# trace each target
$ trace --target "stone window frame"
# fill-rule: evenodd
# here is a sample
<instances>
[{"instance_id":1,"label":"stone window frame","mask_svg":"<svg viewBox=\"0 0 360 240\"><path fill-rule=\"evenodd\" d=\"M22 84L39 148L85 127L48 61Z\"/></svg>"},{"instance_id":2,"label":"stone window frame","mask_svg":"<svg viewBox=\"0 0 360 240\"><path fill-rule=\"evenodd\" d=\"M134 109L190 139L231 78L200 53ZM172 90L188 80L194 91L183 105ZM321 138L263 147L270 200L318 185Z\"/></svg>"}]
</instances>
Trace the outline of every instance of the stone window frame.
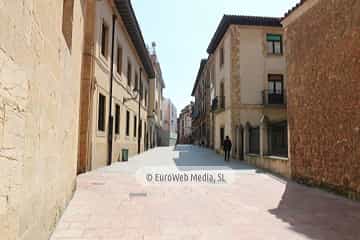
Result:
<instances>
[{"instance_id":1,"label":"stone window frame","mask_svg":"<svg viewBox=\"0 0 360 240\"><path fill-rule=\"evenodd\" d=\"M138 90L139 84L139 74L135 69L135 78L134 85L134 89Z\"/></svg>"},{"instance_id":2,"label":"stone window frame","mask_svg":"<svg viewBox=\"0 0 360 240\"><path fill-rule=\"evenodd\" d=\"M148 104L148 90L146 87L144 95L144 104L146 108Z\"/></svg>"},{"instance_id":3,"label":"stone window frame","mask_svg":"<svg viewBox=\"0 0 360 240\"><path fill-rule=\"evenodd\" d=\"M97 122L96 129L97 137L105 137L106 133L107 125L107 119L106 117L108 109L107 102L107 95L104 90L99 90L97 94L97 105L96 124ZM100 118L99 120L100 106L100 95L104 96L105 100L104 98L104 129L99 129L99 124Z\"/></svg>"},{"instance_id":4,"label":"stone window frame","mask_svg":"<svg viewBox=\"0 0 360 240\"><path fill-rule=\"evenodd\" d=\"M121 105L119 103L115 102L115 111L114 128L115 136L119 136L120 135L121 121L120 123L121 119ZM120 111L117 111L118 110Z\"/></svg>"},{"instance_id":5,"label":"stone window frame","mask_svg":"<svg viewBox=\"0 0 360 240\"><path fill-rule=\"evenodd\" d=\"M226 109L226 99L225 95L226 97L225 88L225 79L222 79L219 83L219 96L218 94L219 99L218 103L221 108Z\"/></svg>"},{"instance_id":6,"label":"stone window frame","mask_svg":"<svg viewBox=\"0 0 360 240\"><path fill-rule=\"evenodd\" d=\"M248 150L248 154L253 155L260 155L261 151L260 146L260 126L255 126L248 124L248 140L247 140L249 144ZM257 148L259 149L254 149L254 147L251 143L253 142L251 141L253 137L257 137L258 141L258 145ZM252 135L252 132L257 132L257 135L255 136ZM257 152L253 152L253 150L259 151Z\"/></svg>"},{"instance_id":7,"label":"stone window frame","mask_svg":"<svg viewBox=\"0 0 360 240\"><path fill-rule=\"evenodd\" d=\"M129 57L127 59L127 85L131 90L132 78L132 72L133 70L132 63Z\"/></svg>"},{"instance_id":8,"label":"stone window frame","mask_svg":"<svg viewBox=\"0 0 360 240\"><path fill-rule=\"evenodd\" d=\"M130 136L130 132L132 131L130 131L131 127L130 124L131 126L130 122L131 116L131 111L128 109L126 109L125 122L125 138L127 138L127 140Z\"/></svg>"},{"instance_id":9,"label":"stone window frame","mask_svg":"<svg viewBox=\"0 0 360 240\"><path fill-rule=\"evenodd\" d=\"M133 136L135 140L137 137L138 132L137 131L138 119L136 114L134 114L133 119Z\"/></svg>"},{"instance_id":10,"label":"stone window frame","mask_svg":"<svg viewBox=\"0 0 360 240\"><path fill-rule=\"evenodd\" d=\"M278 32L266 31L264 34L264 44L265 52L267 56L276 56L283 57L284 55L284 38L283 33ZM269 52L268 45L268 36L271 35L276 35L280 36L280 53L275 53L275 47L273 44L273 52Z\"/></svg>"},{"instance_id":11,"label":"stone window frame","mask_svg":"<svg viewBox=\"0 0 360 240\"><path fill-rule=\"evenodd\" d=\"M286 119L284 120L280 120L272 122L267 122L266 126L267 130L267 134L268 140L267 145L268 143L268 156L284 158L284 159L289 157L289 147L288 142L289 138L288 133L288 120ZM280 134L283 139L281 140L283 140L282 144L284 144L284 146L280 146L280 148L283 147L288 150L287 155L288 156L281 155L278 153L274 152L272 141L274 136L273 137L274 132L274 128L279 128L277 129L284 128L281 130L283 130L282 134Z\"/></svg>"},{"instance_id":12,"label":"stone window frame","mask_svg":"<svg viewBox=\"0 0 360 240\"><path fill-rule=\"evenodd\" d=\"M115 61L116 69L116 73L120 78L123 72L123 54L124 56L123 52L123 48L121 44L120 44L118 40L117 42L116 55L116 63ZM118 55L120 55L119 52L121 53L121 56Z\"/></svg>"},{"instance_id":13,"label":"stone window frame","mask_svg":"<svg viewBox=\"0 0 360 240\"><path fill-rule=\"evenodd\" d=\"M225 63L225 53L224 44L222 44L219 49L219 68L222 69L224 67Z\"/></svg>"},{"instance_id":14,"label":"stone window frame","mask_svg":"<svg viewBox=\"0 0 360 240\"><path fill-rule=\"evenodd\" d=\"M100 35L100 57L107 62L108 62L109 56L109 41L110 41L109 37L110 33L110 29L109 25L103 17L101 24ZM104 29L106 29L106 32L104 32ZM105 41L104 43L104 39L105 37Z\"/></svg>"},{"instance_id":15,"label":"stone window frame","mask_svg":"<svg viewBox=\"0 0 360 240\"><path fill-rule=\"evenodd\" d=\"M267 87L266 89L270 91L271 90L269 86L269 82L281 82L281 94L284 94L285 90L284 81L284 74L280 73L268 73L267 76Z\"/></svg>"}]
</instances>

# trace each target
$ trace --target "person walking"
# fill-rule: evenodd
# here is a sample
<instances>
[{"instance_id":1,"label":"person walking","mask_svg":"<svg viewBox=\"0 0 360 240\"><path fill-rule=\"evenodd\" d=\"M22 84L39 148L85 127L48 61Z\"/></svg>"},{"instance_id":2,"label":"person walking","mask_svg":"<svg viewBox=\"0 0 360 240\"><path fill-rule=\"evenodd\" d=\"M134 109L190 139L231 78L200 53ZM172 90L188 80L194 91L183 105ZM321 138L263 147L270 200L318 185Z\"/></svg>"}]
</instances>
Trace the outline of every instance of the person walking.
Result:
<instances>
[{"instance_id":1,"label":"person walking","mask_svg":"<svg viewBox=\"0 0 360 240\"><path fill-rule=\"evenodd\" d=\"M232 146L232 143L229 137L230 136L226 136L226 139L224 141L223 146L225 154L225 159L223 160L227 161L230 161L230 154Z\"/></svg>"}]
</instances>

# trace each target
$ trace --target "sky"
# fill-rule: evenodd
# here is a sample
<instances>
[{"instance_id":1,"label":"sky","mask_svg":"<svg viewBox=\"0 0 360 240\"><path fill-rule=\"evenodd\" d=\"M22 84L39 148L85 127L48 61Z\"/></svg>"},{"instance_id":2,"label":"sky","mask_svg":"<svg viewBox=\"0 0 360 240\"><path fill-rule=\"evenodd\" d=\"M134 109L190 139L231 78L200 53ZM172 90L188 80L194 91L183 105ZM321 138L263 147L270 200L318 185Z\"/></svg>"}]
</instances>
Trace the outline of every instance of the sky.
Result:
<instances>
[{"instance_id":1,"label":"sky","mask_svg":"<svg viewBox=\"0 0 360 240\"><path fill-rule=\"evenodd\" d=\"M164 91L164 96L171 99L177 108L178 113L184 107L192 100L191 94L200 63L202 58L207 58L206 50L214 33L221 19L224 14L278 17L281 17L300 0L131 0L146 43L150 46L152 42L156 42L156 51L161 67L166 87Z\"/></svg>"}]
</instances>

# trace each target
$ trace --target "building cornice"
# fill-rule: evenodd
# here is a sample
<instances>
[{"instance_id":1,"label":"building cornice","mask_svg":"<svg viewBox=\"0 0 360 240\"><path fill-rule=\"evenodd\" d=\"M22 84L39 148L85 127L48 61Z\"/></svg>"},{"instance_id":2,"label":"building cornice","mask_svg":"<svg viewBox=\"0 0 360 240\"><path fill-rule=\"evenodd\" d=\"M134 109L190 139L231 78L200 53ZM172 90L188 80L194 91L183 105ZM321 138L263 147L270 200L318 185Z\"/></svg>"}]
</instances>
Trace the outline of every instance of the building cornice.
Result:
<instances>
[{"instance_id":1,"label":"building cornice","mask_svg":"<svg viewBox=\"0 0 360 240\"><path fill-rule=\"evenodd\" d=\"M234 25L255 26L259 26L278 27L282 27L281 23L280 22L281 18L268 17L252 16L246 16L228 15L224 15L218 26L218 27L215 33L212 38L210 43L207 49L208 54L213 54L218 46L230 25Z\"/></svg>"},{"instance_id":2,"label":"building cornice","mask_svg":"<svg viewBox=\"0 0 360 240\"><path fill-rule=\"evenodd\" d=\"M207 62L207 59L202 59L200 63L200 65L197 75L194 86L192 92L191 96L195 96L195 92L199 81L202 73L204 69Z\"/></svg>"},{"instance_id":3,"label":"building cornice","mask_svg":"<svg viewBox=\"0 0 360 240\"><path fill-rule=\"evenodd\" d=\"M142 63L147 74L149 78L154 78L155 74L149 54L138 22L133 8L130 0L114 0L115 5L119 14L121 17L125 27L133 43Z\"/></svg>"}]
</instances>

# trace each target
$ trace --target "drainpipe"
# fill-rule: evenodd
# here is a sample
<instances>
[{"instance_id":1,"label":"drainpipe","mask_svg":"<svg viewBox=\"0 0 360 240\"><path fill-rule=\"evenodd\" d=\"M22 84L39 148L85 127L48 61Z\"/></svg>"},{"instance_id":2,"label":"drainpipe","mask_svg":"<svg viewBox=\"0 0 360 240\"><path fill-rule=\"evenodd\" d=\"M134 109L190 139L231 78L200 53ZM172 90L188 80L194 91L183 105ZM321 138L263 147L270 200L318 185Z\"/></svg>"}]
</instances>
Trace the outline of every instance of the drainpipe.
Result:
<instances>
[{"instance_id":1,"label":"drainpipe","mask_svg":"<svg viewBox=\"0 0 360 240\"><path fill-rule=\"evenodd\" d=\"M113 125L112 106L112 97L113 91L112 93L113 87L113 79L114 51L115 33L116 15L113 15L112 20L113 20L112 27L112 38L111 53L110 72L110 85L109 96L110 94L109 101L109 109L108 128L108 158L107 165L111 165L112 159L112 155L113 135Z\"/></svg>"}]
</instances>

